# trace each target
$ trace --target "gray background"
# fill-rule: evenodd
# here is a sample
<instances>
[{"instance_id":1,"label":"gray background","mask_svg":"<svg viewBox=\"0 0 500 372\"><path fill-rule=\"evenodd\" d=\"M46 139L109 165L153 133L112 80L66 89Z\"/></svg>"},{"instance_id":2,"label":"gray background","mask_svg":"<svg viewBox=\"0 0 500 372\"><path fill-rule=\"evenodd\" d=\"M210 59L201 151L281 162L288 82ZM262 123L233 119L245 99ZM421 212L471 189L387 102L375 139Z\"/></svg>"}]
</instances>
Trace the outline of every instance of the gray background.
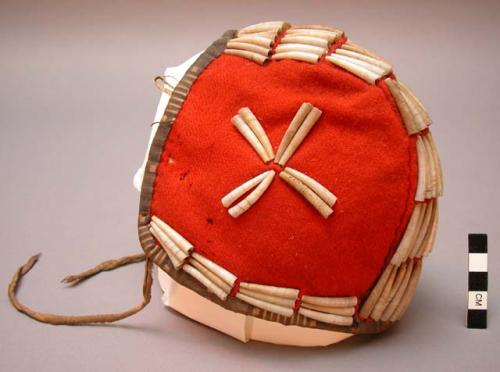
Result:
<instances>
[{"instance_id":1,"label":"gray background","mask_svg":"<svg viewBox=\"0 0 500 372\"><path fill-rule=\"evenodd\" d=\"M220 1L124 2L112 1L0 1L0 235L1 239L0 282L5 289L13 272L30 255L41 251L45 254L22 286L20 299L40 310L67 313L85 313L121 310L139 301L143 267L139 264L95 278L74 289L65 288L58 281L67 274L78 272L103 260L139 251L136 229L138 194L131 186L133 174L142 161L159 93L153 88L152 76L204 49L225 30L265 20L286 19L294 23L331 23L345 30L352 39L382 55L395 65L397 75L414 89L434 118L433 132L441 154L446 184L442 207L440 228L435 250L425 264L423 277L411 308L402 322L381 336L359 336L337 346L320 349L303 349L254 343L245 345L165 309L160 302L160 290L155 282L152 304L138 315L110 326L53 327L32 321L12 310L5 295L0 296L0 371L48 371L273 370L441 370L498 370L500 344L498 311L500 292L496 280L500 267L496 246L499 238L500 134L498 87L500 2L418 1L408 2L260 1L248 2ZM467 232L488 232L490 241L489 330L467 330L464 325L466 293Z\"/></svg>"}]
</instances>

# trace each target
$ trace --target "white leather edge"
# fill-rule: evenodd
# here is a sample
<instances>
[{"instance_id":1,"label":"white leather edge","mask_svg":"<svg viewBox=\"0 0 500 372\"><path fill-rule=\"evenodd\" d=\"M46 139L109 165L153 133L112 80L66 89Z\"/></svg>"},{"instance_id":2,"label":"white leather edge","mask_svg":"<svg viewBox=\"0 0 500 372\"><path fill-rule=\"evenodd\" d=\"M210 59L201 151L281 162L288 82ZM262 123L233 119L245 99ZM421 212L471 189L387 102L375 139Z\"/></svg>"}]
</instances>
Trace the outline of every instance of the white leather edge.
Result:
<instances>
[{"instance_id":1,"label":"white leather edge","mask_svg":"<svg viewBox=\"0 0 500 372\"><path fill-rule=\"evenodd\" d=\"M283 345L307 347L327 346L342 341L352 336L354 334L295 326L287 326L280 323L265 320L231 311L224 308L171 279L163 270L158 269L158 279L163 292L162 301L167 306L194 320L235 338L243 342L247 342L251 340Z\"/></svg>"}]
</instances>

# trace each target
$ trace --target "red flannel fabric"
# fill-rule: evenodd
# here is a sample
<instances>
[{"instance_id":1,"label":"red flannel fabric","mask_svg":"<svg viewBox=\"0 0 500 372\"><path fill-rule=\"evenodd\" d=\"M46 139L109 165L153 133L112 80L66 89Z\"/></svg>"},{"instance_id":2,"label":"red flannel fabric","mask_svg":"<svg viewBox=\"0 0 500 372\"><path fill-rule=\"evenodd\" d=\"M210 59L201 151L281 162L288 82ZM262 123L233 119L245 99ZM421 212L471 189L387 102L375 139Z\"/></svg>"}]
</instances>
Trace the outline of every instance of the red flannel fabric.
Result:
<instances>
[{"instance_id":1,"label":"red flannel fabric","mask_svg":"<svg viewBox=\"0 0 500 372\"><path fill-rule=\"evenodd\" d=\"M272 61L263 66L239 57L222 55L209 65L194 83L166 141L154 188L151 212L168 223L195 245L195 250L232 272L242 281L300 289L303 294L323 296L365 295L398 245L413 209L417 177L417 165L414 139L408 136L391 95L383 83L372 86L355 76L323 60L316 64L288 60ZM332 191L338 198L333 214L326 220L307 202L277 176L262 198L238 219L232 218L219 201L224 195L247 180L268 169L281 170L275 163L266 166L230 121L240 108L248 106L258 118L276 150L291 120L303 102L309 102L323 111L322 116L287 165L311 176Z\"/></svg>"}]
</instances>

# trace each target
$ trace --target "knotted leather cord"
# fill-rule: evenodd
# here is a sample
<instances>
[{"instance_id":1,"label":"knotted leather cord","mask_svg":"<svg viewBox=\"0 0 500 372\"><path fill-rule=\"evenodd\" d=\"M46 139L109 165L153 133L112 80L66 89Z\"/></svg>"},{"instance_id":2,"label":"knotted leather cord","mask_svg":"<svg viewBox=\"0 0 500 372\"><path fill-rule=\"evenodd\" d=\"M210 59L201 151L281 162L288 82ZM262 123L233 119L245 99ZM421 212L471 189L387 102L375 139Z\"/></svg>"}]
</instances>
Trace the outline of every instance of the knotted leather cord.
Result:
<instances>
[{"instance_id":1,"label":"knotted leather cord","mask_svg":"<svg viewBox=\"0 0 500 372\"><path fill-rule=\"evenodd\" d=\"M139 262L146 260L143 287L143 302L125 311L117 313L80 315L63 315L39 312L32 309L20 303L17 297L17 291L22 278L28 273L38 260L40 255L33 256L22 266L18 268L11 281L8 288L8 292L9 300L16 309L22 313L40 322L56 325L79 325L97 323L111 323L128 317L137 313L147 306L151 299L152 273L153 262L142 253L137 255L127 256L118 259L105 261L93 268L76 275L71 275L63 279L63 282L75 285L86 279L91 277L103 271L108 271L129 264Z\"/></svg>"}]
</instances>

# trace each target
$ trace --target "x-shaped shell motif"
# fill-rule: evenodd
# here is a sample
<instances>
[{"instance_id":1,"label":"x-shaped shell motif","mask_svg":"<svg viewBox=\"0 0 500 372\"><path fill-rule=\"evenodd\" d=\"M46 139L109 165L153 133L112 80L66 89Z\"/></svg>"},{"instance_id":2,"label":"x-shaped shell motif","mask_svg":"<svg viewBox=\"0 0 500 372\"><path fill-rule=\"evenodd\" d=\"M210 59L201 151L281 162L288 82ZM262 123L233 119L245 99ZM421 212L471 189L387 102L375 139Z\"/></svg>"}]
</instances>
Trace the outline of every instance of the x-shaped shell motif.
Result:
<instances>
[{"instance_id":1,"label":"x-shaped shell motif","mask_svg":"<svg viewBox=\"0 0 500 372\"><path fill-rule=\"evenodd\" d=\"M304 197L325 219L333 213L332 205L337 201L335 195L319 182L307 175L285 165L299 147L322 114L321 110L308 103L303 103L292 120L281 142L275 155L270 141L264 129L256 117L248 107L243 108L230 120L266 164L272 161L284 168L278 175L282 179ZM221 199L223 206L227 208L229 213L232 217L237 218L251 208L262 196L273 181L275 174L275 170L268 170L245 182L231 191ZM235 204L234 203L252 189L248 195Z\"/></svg>"}]
</instances>

